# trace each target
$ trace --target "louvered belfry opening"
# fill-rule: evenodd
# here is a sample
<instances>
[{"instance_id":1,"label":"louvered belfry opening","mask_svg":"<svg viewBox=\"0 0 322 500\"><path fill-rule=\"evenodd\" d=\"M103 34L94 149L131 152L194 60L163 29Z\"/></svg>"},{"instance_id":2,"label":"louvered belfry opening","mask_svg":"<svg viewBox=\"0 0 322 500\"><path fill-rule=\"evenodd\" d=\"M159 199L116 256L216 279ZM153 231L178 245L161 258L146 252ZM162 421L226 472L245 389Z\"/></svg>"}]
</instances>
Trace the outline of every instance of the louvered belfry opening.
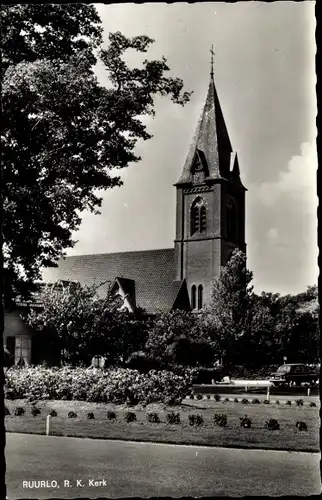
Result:
<instances>
[{"instance_id":1,"label":"louvered belfry opening","mask_svg":"<svg viewBox=\"0 0 322 500\"><path fill-rule=\"evenodd\" d=\"M191 235L198 233L206 233L206 223L207 215L206 208L202 199L202 198L198 197L193 203L191 209Z\"/></svg>"}]
</instances>

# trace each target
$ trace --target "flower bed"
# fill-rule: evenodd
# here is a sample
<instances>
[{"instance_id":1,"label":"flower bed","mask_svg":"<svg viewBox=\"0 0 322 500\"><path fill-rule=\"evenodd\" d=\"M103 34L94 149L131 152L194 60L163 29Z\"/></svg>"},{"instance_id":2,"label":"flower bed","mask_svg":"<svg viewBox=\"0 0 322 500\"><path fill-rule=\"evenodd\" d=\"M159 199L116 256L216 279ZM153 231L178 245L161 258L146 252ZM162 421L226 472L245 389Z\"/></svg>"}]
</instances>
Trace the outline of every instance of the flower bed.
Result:
<instances>
[{"instance_id":1,"label":"flower bed","mask_svg":"<svg viewBox=\"0 0 322 500\"><path fill-rule=\"evenodd\" d=\"M55 400L73 400L108 403L148 404L154 402L161 402L167 404L179 404L188 393L190 386L190 377L180 376L168 371L151 371L147 374L140 374L137 370L125 369L117 369L105 370L67 367L61 368L28 367L20 369L14 368L7 370L6 375L4 394L6 399Z\"/></svg>"}]
</instances>

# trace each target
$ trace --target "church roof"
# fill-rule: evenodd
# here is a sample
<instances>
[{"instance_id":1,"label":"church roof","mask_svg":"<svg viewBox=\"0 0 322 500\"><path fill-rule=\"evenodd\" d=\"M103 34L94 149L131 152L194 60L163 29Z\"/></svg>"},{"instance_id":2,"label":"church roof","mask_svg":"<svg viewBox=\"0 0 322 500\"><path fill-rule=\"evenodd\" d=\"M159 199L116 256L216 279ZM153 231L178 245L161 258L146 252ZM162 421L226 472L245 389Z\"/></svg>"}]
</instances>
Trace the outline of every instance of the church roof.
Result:
<instances>
[{"instance_id":1,"label":"church roof","mask_svg":"<svg viewBox=\"0 0 322 500\"><path fill-rule=\"evenodd\" d=\"M229 174L232 148L224 119L216 89L214 81L213 74L211 76L206 99L197 128L180 178L177 184L183 184L192 182L192 169L196 153L201 151L204 155L207 165L207 175L208 179L212 179L229 178Z\"/></svg>"},{"instance_id":2,"label":"church roof","mask_svg":"<svg viewBox=\"0 0 322 500\"><path fill-rule=\"evenodd\" d=\"M125 252L115 253L72 256L59 260L57 268L47 268L43 270L43 281L47 283L53 283L60 280L76 281L84 285L88 285L104 283L97 291L100 296L104 296L117 278L128 288L132 279L135 283L135 293L136 305L153 314L160 312L170 311L174 306L180 291L184 288L183 281L174 281L175 275L174 248Z\"/></svg>"}]
</instances>

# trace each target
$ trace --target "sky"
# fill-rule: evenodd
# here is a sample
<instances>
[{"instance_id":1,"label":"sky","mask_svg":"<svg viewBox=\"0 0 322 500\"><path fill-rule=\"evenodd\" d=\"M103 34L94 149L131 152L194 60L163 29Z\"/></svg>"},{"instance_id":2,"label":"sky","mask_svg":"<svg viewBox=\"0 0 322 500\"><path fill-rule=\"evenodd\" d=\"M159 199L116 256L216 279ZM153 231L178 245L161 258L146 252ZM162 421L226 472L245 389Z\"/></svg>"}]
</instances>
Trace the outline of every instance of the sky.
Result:
<instances>
[{"instance_id":1,"label":"sky","mask_svg":"<svg viewBox=\"0 0 322 500\"><path fill-rule=\"evenodd\" d=\"M108 45L108 32L121 31L125 36L147 35L155 40L145 57L157 59L164 55L171 70L168 75L182 78L188 91L194 90L190 102L184 107L173 104L169 98L158 99L155 106L156 117L146 120L152 139L138 144L136 151L142 158L141 162L130 166L122 172L123 186L103 193L101 215L84 214L80 229L72 236L79 241L66 255L91 254L172 247L175 233L175 189L173 185L179 178L206 96L209 81L210 49L213 43L215 52L215 82L233 149L237 151L243 184L247 187L246 204L246 235L248 266L254 273L253 284L257 293L263 291L285 294L302 292L310 285L317 283L318 270L317 263L316 126L315 25L314 2L291 2L260 2L214 3L134 4L96 5L104 27L104 45ZM101 83L108 86L107 74L100 63L95 71ZM139 64L139 59L135 53L126 55L128 64Z\"/></svg>"}]
</instances>

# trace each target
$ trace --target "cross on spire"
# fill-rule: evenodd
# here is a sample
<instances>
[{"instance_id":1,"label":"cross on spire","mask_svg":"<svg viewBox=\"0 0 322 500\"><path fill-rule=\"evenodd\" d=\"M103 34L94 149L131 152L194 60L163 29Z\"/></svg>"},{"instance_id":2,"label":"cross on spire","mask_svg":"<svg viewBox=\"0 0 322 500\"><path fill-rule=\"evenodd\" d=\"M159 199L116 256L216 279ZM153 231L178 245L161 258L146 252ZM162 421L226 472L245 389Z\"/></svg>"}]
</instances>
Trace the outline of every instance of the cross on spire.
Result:
<instances>
[{"instance_id":1,"label":"cross on spire","mask_svg":"<svg viewBox=\"0 0 322 500\"><path fill-rule=\"evenodd\" d=\"M213 45L212 45L210 50L211 56L211 70L210 74L213 79L214 76L214 57L215 53L213 49Z\"/></svg>"}]
</instances>

